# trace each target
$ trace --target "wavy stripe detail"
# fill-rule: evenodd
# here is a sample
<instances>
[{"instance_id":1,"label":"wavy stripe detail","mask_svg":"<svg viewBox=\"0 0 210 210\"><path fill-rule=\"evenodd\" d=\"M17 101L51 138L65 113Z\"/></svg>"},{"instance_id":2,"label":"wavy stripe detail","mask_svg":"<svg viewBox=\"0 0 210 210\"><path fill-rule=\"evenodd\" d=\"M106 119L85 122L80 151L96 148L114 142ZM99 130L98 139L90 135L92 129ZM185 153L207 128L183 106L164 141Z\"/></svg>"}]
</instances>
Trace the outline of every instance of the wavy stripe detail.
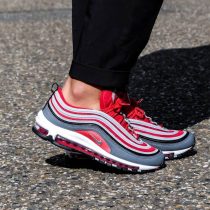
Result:
<instances>
[{"instance_id":1,"label":"wavy stripe detail","mask_svg":"<svg viewBox=\"0 0 210 210\"><path fill-rule=\"evenodd\" d=\"M136 132L137 133L139 134L143 137L147 137L151 139L161 140L165 141L163 140L175 141L181 139L187 135L187 131L181 130L168 130L158 125L151 124L140 120L137 121L137 120L130 119L130 121ZM161 128L163 129L160 129Z\"/></svg>"}]
</instances>

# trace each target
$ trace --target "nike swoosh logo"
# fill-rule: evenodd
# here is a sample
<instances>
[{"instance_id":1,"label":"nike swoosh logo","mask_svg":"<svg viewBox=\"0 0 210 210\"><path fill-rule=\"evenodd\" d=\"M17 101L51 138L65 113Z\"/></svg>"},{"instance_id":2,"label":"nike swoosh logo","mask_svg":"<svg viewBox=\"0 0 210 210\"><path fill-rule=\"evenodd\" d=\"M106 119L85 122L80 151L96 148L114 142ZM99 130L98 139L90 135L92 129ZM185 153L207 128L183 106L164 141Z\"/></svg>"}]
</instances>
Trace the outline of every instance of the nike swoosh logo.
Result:
<instances>
[{"instance_id":1,"label":"nike swoosh logo","mask_svg":"<svg viewBox=\"0 0 210 210\"><path fill-rule=\"evenodd\" d=\"M101 146L103 142L102 141L95 138L95 136L90 133L88 134L93 138L94 142Z\"/></svg>"}]
</instances>

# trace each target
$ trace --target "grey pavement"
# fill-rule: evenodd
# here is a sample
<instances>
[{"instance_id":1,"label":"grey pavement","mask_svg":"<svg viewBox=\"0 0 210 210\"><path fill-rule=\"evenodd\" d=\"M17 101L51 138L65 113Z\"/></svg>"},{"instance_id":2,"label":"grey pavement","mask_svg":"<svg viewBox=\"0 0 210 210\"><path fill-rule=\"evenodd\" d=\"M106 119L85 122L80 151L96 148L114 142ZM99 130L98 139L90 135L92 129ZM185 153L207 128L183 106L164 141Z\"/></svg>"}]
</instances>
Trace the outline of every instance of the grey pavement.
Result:
<instances>
[{"instance_id":1,"label":"grey pavement","mask_svg":"<svg viewBox=\"0 0 210 210\"><path fill-rule=\"evenodd\" d=\"M49 97L51 84L56 81L61 84L68 72L72 57L71 14L71 0L12 0L14 1L0 0L0 81L1 85L0 104L0 129L1 133L0 148L0 210L21 209L33 210L42 209L92 209L143 209L191 210L210 209L210 182L209 169L210 159L210 51L210 0L166 0L157 21L149 43L132 72L129 89L131 95L138 98L146 98L142 105L154 119L166 125L170 125L176 128L187 128L196 133L197 141L196 152L191 153L188 157L177 160L167 162L167 167L154 173L138 174L128 174L110 168L90 160L69 159L63 151L38 139L31 131L36 113Z\"/></svg>"},{"instance_id":2,"label":"grey pavement","mask_svg":"<svg viewBox=\"0 0 210 210\"><path fill-rule=\"evenodd\" d=\"M71 1L73 0L57 0L59 1L51 0L15 0L11 1L5 0L0 0L0 11L3 12L15 12L19 11L19 12L23 11L27 11L44 10L60 9L67 8L71 8Z\"/></svg>"}]
</instances>

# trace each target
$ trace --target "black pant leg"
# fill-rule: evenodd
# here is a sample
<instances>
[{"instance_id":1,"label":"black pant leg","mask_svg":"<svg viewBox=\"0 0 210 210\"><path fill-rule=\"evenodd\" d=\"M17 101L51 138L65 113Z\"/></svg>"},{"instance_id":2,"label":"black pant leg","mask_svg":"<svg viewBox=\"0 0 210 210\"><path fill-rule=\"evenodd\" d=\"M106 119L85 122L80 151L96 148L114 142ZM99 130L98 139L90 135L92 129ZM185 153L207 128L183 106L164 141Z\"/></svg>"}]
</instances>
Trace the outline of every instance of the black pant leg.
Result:
<instances>
[{"instance_id":1,"label":"black pant leg","mask_svg":"<svg viewBox=\"0 0 210 210\"><path fill-rule=\"evenodd\" d=\"M79 41L81 37L81 33L84 25L83 26L85 18L88 6L89 0L72 0L72 27L73 45L73 54L74 56L77 50L79 45Z\"/></svg>"},{"instance_id":2,"label":"black pant leg","mask_svg":"<svg viewBox=\"0 0 210 210\"><path fill-rule=\"evenodd\" d=\"M129 74L139 55L144 48L148 41L154 24L162 4L163 0L81 0L74 0L73 9L73 31L74 56L70 72L71 77L87 83L105 88L118 89L124 89L128 82ZM80 16L82 10L84 16ZM76 19L79 15L80 19Z\"/></svg>"}]
</instances>

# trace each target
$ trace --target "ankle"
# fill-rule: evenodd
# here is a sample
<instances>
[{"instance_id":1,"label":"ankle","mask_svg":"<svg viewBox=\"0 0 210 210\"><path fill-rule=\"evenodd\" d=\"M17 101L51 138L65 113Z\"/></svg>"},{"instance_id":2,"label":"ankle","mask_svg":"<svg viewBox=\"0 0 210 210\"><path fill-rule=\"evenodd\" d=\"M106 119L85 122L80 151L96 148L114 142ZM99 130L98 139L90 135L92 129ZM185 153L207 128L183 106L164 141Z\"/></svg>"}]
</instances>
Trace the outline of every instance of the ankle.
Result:
<instances>
[{"instance_id":1,"label":"ankle","mask_svg":"<svg viewBox=\"0 0 210 210\"><path fill-rule=\"evenodd\" d=\"M98 88L92 86L80 81L73 79L69 77L66 81L62 89L64 97L68 103L69 103L72 105L85 108L95 109L99 110L100 108L100 94L101 90Z\"/></svg>"}]
</instances>

